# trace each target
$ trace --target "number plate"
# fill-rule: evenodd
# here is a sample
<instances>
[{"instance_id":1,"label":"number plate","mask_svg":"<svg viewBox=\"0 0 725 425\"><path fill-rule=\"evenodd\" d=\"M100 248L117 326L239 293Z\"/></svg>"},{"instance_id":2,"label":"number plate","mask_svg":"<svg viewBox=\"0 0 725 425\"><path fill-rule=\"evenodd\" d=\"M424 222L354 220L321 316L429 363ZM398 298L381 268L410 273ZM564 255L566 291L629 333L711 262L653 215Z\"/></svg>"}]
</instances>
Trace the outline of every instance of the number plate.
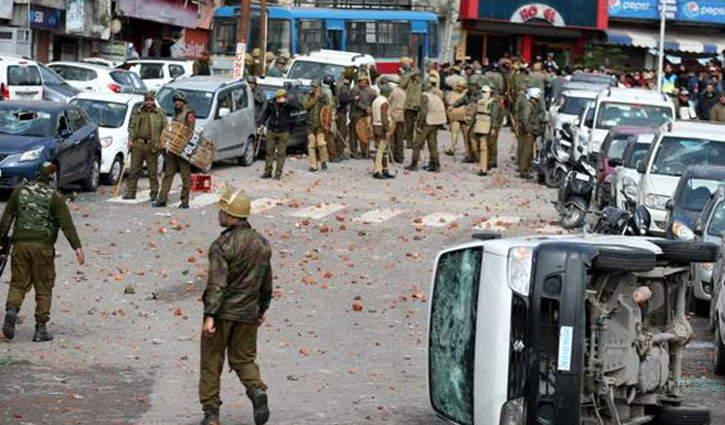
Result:
<instances>
[{"instance_id":1,"label":"number plate","mask_svg":"<svg viewBox=\"0 0 725 425\"><path fill-rule=\"evenodd\" d=\"M580 173L576 173L575 176L576 179L582 181L584 181L588 182L590 180L590 176L586 174Z\"/></svg>"}]
</instances>

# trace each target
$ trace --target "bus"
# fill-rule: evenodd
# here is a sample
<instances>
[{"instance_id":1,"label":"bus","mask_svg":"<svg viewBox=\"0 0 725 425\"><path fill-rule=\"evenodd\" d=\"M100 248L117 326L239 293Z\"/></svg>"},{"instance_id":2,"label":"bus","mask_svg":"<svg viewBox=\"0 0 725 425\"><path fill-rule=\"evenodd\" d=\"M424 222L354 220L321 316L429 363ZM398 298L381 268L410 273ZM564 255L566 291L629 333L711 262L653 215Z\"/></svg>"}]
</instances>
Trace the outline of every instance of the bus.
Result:
<instances>
[{"instance_id":1,"label":"bus","mask_svg":"<svg viewBox=\"0 0 725 425\"><path fill-rule=\"evenodd\" d=\"M267 11L267 50L275 54L288 53L292 56L306 54L319 50L347 51L371 55L375 58L377 70L385 75L395 73L399 70L401 57L411 57L417 66L422 67L429 61L437 61L440 48L438 19L434 13L418 11L343 9L268 6ZM215 9L212 30L211 52L213 61L211 69L214 74L232 75L236 47L236 28L240 6L228 6ZM260 46L260 7L253 4L248 36L248 51Z\"/></svg>"}]
</instances>

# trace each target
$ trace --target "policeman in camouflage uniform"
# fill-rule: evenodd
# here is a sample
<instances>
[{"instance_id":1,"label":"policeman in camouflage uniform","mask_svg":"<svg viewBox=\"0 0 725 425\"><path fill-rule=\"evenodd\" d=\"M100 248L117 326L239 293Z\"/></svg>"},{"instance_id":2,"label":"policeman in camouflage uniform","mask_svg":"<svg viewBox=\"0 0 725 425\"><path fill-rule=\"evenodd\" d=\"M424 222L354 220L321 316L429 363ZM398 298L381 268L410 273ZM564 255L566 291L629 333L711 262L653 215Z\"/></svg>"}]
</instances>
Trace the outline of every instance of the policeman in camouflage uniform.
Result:
<instances>
[{"instance_id":1,"label":"policeman in camouflage uniform","mask_svg":"<svg viewBox=\"0 0 725 425\"><path fill-rule=\"evenodd\" d=\"M131 170L127 181L126 192L122 199L135 199L138 180L143 170L144 163L146 164L150 186L150 196L152 202L156 201L159 190L158 175L158 159L160 151L160 142L161 134L167 123L166 113L164 109L156 105L154 91L145 93L143 106L135 110L130 120L128 131L129 135L128 147L131 153Z\"/></svg>"},{"instance_id":2,"label":"policeman in camouflage uniform","mask_svg":"<svg viewBox=\"0 0 725 425\"><path fill-rule=\"evenodd\" d=\"M165 207L172 184L178 170L181 175L182 182L181 203L179 208L184 209L189 209L190 188L191 164L177 155L171 152L167 152L165 156L165 165L164 176L161 189L158 200L153 203L153 207ZM173 99L175 110L173 121L183 123L193 131L195 127L195 113L187 107L185 95L181 92L174 93Z\"/></svg>"},{"instance_id":3,"label":"policeman in camouflage uniform","mask_svg":"<svg viewBox=\"0 0 725 425\"><path fill-rule=\"evenodd\" d=\"M85 262L82 247L69 210L59 193L49 185L56 171L56 165L46 162L40 168L36 181L28 183L13 192L0 219L0 235L4 241L14 222L12 240L14 245L12 249L12 275L6 303L6 312L3 329L4 336L8 339L14 339L17 316L26 294L32 287L35 292L36 307L35 314L36 325L33 342L51 341L53 337L48 331L46 325L50 317L52 295L55 279L55 245L58 235L58 229L62 230L66 238L75 252L78 263L82 266Z\"/></svg>"},{"instance_id":4,"label":"policeman in camouflage uniform","mask_svg":"<svg viewBox=\"0 0 725 425\"><path fill-rule=\"evenodd\" d=\"M537 138L543 136L546 126L546 114L543 103L543 92L538 88L531 88L529 91L529 99L524 105L521 115L521 140L518 147L517 158L519 176L526 179L531 179L530 170Z\"/></svg>"},{"instance_id":5,"label":"policeman in camouflage uniform","mask_svg":"<svg viewBox=\"0 0 725 425\"><path fill-rule=\"evenodd\" d=\"M477 78L471 78L468 84L468 89L465 95L455 102L449 105L451 108L464 107L464 121L461 122L461 130L466 148L466 156L463 161L465 163L474 163L478 162L478 149L474 146L475 142L473 138L472 126L474 119L477 103L481 96L480 83Z\"/></svg>"},{"instance_id":6,"label":"policeman in camouflage uniform","mask_svg":"<svg viewBox=\"0 0 725 425\"><path fill-rule=\"evenodd\" d=\"M348 130L348 114L350 107L351 100L350 96L351 86L355 76L355 69L352 67L346 67L342 79L336 82L334 92L336 112L336 133L335 138L336 150L339 154L339 160L347 160L346 150L349 131Z\"/></svg>"},{"instance_id":7,"label":"policeman in camouflage uniform","mask_svg":"<svg viewBox=\"0 0 725 425\"><path fill-rule=\"evenodd\" d=\"M366 144L358 139L356 130L357 122L362 119L367 119L372 113L372 104L377 96L375 92L369 86L368 78L366 74L360 73L357 80L358 82L357 86L352 89L350 93L351 102L350 121L350 132L349 136L351 156L354 158L362 158L369 159L369 140Z\"/></svg>"},{"instance_id":8,"label":"policeman in camouflage uniform","mask_svg":"<svg viewBox=\"0 0 725 425\"><path fill-rule=\"evenodd\" d=\"M312 81L310 92L305 97L302 103L303 109L307 111L308 154L309 160L309 172L316 172L320 167L323 170L327 170L328 153L327 148L327 142L325 138L325 133L321 123L320 114L323 107L328 105L328 100L322 91L322 82L317 79ZM319 151L319 168L318 167L318 149Z\"/></svg>"},{"instance_id":9,"label":"policeman in camouflage uniform","mask_svg":"<svg viewBox=\"0 0 725 425\"><path fill-rule=\"evenodd\" d=\"M405 110L405 136L406 144L414 145L416 137L416 125L419 120L419 113L423 96L422 91L422 83L420 71L416 68L414 68L401 76L401 87L406 91Z\"/></svg>"},{"instance_id":10,"label":"policeman in camouflage uniform","mask_svg":"<svg viewBox=\"0 0 725 425\"><path fill-rule=\"evenodd\" d=\"M250 199L240 190L226 185L221 192L219 204L219 223L225 229L209 248L209 264L208 283L203 295L204 315L201 349L199 396L205 415L202 425L219 425L219 409L222 403L220 397L220 380L227 352L229 367L236 372L253 405L255 425L263 425L269 420L269 413L266 384L262 381L259 368L256 363L258 327L264 322L266 312L270 305L272 290L271 248L269 242L260 234L251 228L248 219L251 208Z\"/></svg>"},{"instance_id":11,"label":"policeman in camouflage uniform","mask_svg":"<svg viewBox=\"0 0 725 425\"><path fill-rule=\"evenodd\" d=\"M427 142L429 153L429 163L424 169L430 172L440 172L440 162L437 141L438 132L447 121L446 109L444 101L439 95L432 91L433 87L429 82L425 82L422 87L423 93L418 121L419 130L414 144L411 163L406 169L410 171L417 171L421 151Z\"/></svg>"}]
</instances>

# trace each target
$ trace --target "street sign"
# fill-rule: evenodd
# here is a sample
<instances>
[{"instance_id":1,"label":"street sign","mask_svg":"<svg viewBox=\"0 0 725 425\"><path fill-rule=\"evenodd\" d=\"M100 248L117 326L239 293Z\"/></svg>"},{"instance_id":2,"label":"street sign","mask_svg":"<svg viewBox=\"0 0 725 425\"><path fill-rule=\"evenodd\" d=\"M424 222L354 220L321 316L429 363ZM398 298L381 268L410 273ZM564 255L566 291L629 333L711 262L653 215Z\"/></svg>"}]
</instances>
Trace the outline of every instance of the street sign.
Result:
<instances>
[{"instance_id":1,"label":"street sign","mask_svg":"<svg viewBox=\"0 0 725 425\"><path fill-rule=\"evenodd\" d=\"M673 20L676 18L678 4L677 0L660 0L658 6L658 10L661 14L664 7L664 14L666 19Z\"/></svg>"},{"instance_id":2,"label":"street sign","mask_svg":"<svg viewBox=\"0 0 725 425\"><path fill-rule=\"evenodd\" d=\"M247 43L237 43L236 51L236 55L234 63L234 67L233 78L236 79L242 78L244 74L246 51Z\"/></svg>"}]
</instances>

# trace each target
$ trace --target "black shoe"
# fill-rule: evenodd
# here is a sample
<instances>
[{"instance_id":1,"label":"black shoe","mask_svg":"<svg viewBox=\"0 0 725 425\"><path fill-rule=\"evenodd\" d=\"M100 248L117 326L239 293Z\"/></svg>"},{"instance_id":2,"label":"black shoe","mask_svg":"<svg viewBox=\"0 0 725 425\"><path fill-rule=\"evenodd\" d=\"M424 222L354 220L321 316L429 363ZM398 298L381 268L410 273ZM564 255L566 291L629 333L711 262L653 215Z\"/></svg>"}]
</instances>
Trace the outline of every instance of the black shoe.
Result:
<instances>
[{"instance_id":1,"label":"black shoe","mask_svg":"<svg viewBox=\"0 0 725 425\"><path fill-rule=\"evenodd\" d=\"M53 337L47 330L46 323L37 323L35 333L33 338L33 342L43 342L52 341Z\"/></svg>"},{"instance_id":2,"label":"black shoe","mask_svg":"<svg viewBox=\"0 0 725 425\"><path fill-rule=\"evenodd\" d=\"M255 425L262 425L266 424L269 419L270 414L268 406L268 398L265 391L259 388L253 388L246 392L253 404L254 416Z\"/></svg>"},{"instance_id":3,"label":"black shoe","mask_svg":"<svg viewBox=\"0 0 725 425\"><path fill-rule=\"evenodd\" d=\"M376 179L385 179L384 175L381 173L377 172L373 174L373 178Z\"/></svg>"},{"instance_id":4,"label":"black shoe","mask_svg":"<svg viewBox=\"0 0 725 425\"><path fill-rule=\"evenodd\" d=\"M497 168L497 164L495 163L491 164L489 164L488 167L488 169L495 169Z\"/></svg>"},{"instance_id":5,"label":"black shoe","mask_svg":"<svg viewBox=\"0 0 725 425\"><path fill-rule=\"evenodd\" d=\"M408 166L404 168L407 170L410 171L418 171L418 167L417 163L413 162Z\"/></svg>"},{"instance_id":6,"label":"black shoe","mask_svg":"<svg viewBox=\"0 0 725 425\"><path fill-rule=\"evenodd\" d=\"M311 167L309 167L308 172L309 172L313 173L319 171L315 168Z\"/></svg>"},{"instance_id":7,"label":"black shoe","mask_svg":"<svg viewBox=\"0 0 725 425\"><path fill-rule=\"evenodd\" d=\"M477 161L476 162L475 158L468 157L463 160L463 163L476 163Z\"/></svg>"},{"instance_id":8,"label":"black shoe","mask_svg":"<svg viewBox=\"0 0 725 425\"><path fill-rule=\"evenodd\" d=\"M156 194L151 194L150 196L150 200L152 203L157 201L158 197Z\"/></svg>"},{"instance_id":9,"label":"black shoe","mask_svg":"<svg viewBox=\"0 0 725 425\"><path fill-rule=\"evenodd\" d=\"M434 165L427 168L426 171L431 172L440 172L440 167L436 165Z\"/></svg>"},{"instance_id":10,"label":"black shoe","mask_svg":"<svg viewBox=\"0 0 725 425\"><path fill-rule=\"evenodd\" d=\"M124 200L134 200L136 199L136 195L134 194L126 194L121 198Z\"/></svg>"},{"instance_id":11,"label":"black shoe","mask_svg":"<svg viewBox=\"0 0 725 425\"><path fill-rule=\"evenodd\" d=\"M455 155L454 151L450 150L445 151L445 153L447 156L453 156Z\"/></svg>"},{"instance_id":12,"label":"black shoe","mask_svg":"<svg viewBox=\"0 0 725 425\"><path fill-rule=\"evenodd\" d=\"M277 180L281 180L281 174L275 174L274 179Z\"/></svg>"},{"instance_id":13,"label":"black shoe","mask_svg":"<svg viewBox=\"0 0 725 425\"><path fill-rule=\"evenodd\" d=\"M533 179L533 176L528 172L524 172L526 173L520 173L520 176L522 179L529 180Z\"/></svg>"},{"instance_id":14,"label":"black shoe","mask_svg":"<svg viewBox=\"0 0 725 425\"><path fill-rule=\"evenodd\" d=\"M392 174L388 173L390 172L386 170L386 171L383 172L383 177L387 178L388 179L394 179L396 176Z\"/></svg>"},{"instance_id":15,"label":"black shoe","mask_svg":"<svg viewBox=\"0 0 725 425\"><path fill-rule=\"evenodd\" d=\"M322 162L321 165L321 170L325 171L326 170L328 169L327 164L326 162Z\"/></svg>"},{"instance_id":16,"label":"black shoe","mask_svg":"<svg viewBox=\"0 0 725 425\"><path fill-rule=\"evenodd\" d=\"M8 340L12 340L15 335L15 329L17 317L18 310L13 307L8 307L6 313L4 321L3 329L2 330L4 335Z\"/></svg>"},{"instance_id":17,"label":"black shoe","mask_svg":"<svg viewBox=\"0 0 725 425\"><path fill-rule=\"evenodd\" d=\"M210 406L209 407L205 406L204 409L205 416L200 425L220 425L219 418L219 408Z\"/></svg>"},{"instance_id":18,"label":"black shoe","mask_svg":"<svg viewBox=\"0 0 725 425\"><path fill-rule=\"evenodd\" d=\"M479 176L484 177L482 176L487 176L488 173L485 171L481 170L476 174Z\"/></svg>"},{"instance_id":19,"label":"black shoe","mask_svg":"<svg viewBox=\"0 0 725 425\"><path fill-rule=\"evenodd\" d=\"M183 202L181 202L180 206L179 204L179 209L189 209L189 202L187 201Z\"/></svg>"},{"instance_id":20,"label":"black shoe","mask_svg":"<svg viewBox=\"0 0 725 425\"><path fill-rule=\"evenodd\" d=\"M263 179L270 179L272 177L272 173L270 171L266 171L261 177Z\"/></svg>"},{"instance_id":21,"label":"black shoe","mask_svg":"<svg viewBox=\"0 0 725 425\"><path fill-rule=\"evenodd\" d=\"M158 208L162 207L166 207L166 202L159 199L157 199L154 203L153 201L152 207Z\"/></svg>"}]
</instances>

